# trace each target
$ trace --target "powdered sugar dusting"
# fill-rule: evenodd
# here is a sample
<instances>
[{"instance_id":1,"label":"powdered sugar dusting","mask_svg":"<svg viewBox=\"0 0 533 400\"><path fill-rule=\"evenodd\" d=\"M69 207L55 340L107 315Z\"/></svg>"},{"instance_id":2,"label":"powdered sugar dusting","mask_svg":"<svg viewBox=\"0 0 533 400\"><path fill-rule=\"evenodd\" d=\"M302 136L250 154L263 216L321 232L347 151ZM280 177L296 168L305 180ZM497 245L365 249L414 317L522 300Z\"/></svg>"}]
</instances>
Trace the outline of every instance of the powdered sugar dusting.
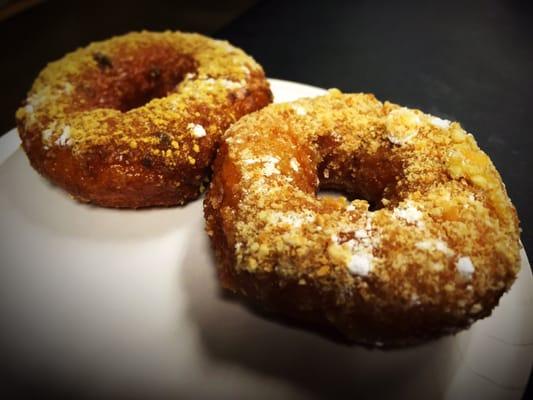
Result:
<instances>
[{"instance_id":1,"label":"powdered sugar dusting","mask_svg":"<svg viewBox=\"0 0 533 400\"><path fill-rule=\"evenodd\" d=\"M290 161L290 165L292 169L296 172L300 171L299 170L299 164L298 162L295 158L291 158Z\"/></svg>"},{"instance_id":2,"label":"powdered sugar dusting","mask_svg":"<svg viewBox=\"0 0 533 400\"><path fill-rule=\"evenodd\" d=\"M199 138L206 136L206 132L203 126L199 124L189 123L187 126L187 128L191 133L194 137Z\"/></svg>"},{"instance_id":3,"label":"powdered sugar dusting","mask_svg":"<svg viewBox=\"0 0 533 400\"><path fill-rule=\"evenodd\" d=\"M439 239L430 239L419 242L414 245L419 249L427 251L438 251L448 256L453 256L455 252L448 247L447 243Z\"/></svg>"},{"instance_id":4,"label":"powdered sugar dusting","mask_svg":"<svg viewBox=\"0 0 533 400\"><path fill-rule=\"evenodd\" d=\"M353 274L361 276L368 276L372 269L372 264L373 258L372 254L365 252L358 252L351 257L347 265L349 271Z\"/></svg>"},{"instance_id":5,"label":"powdered sugar dusting","mask_svg":"<svg viewBox=\"0 0 533 400\"><path fill-rule=\"evenodd\" d=\"M475 267L470 258L471 257L463 256L458 258L456 262L456 267L458 272L464 277L470 280L472 276L475 271Z\"/></svg>"},{"instance_id":6,"label":"powdered sugar dusting","mask_svg":"<svg viewBox=\"0 0 533 400\"><path fill-rule=\"evenodd\" d=\"M451 121L434 116L433 115L430 119L430 123L435 126L442 129L448 129L451 123Z\"/></svg>"},{"instance_id":7,"label":"powdered sugar dusting","mask_svg":"<svg viewBox=\"0 0 533 400\"><path fill-rule=\"evenodd\" d=\"M405 136L403 137L398 137L391 134L387 135L387 139L392 143L398 145L402 145L411 141L411 139L415 137L418 133L417 131L412 131Z\"/></svg>"},{"instance_id":8,"label":"powdered sugar dusting","mask_svg":"<svg viewBox=\"0 0 533 400\"><path fill-rule=\"evenodd\" d=\"M359 239L367 239L369 237L368 233L366 229L358 229L355 233L355 237Z\"/></svg>"},{"instance_id":9,"label":"powdered sugar dusting","mask_svg":"<svg viewBox=\"0 0 533 400\"><path fill-rule=\"evenodd\" d=\"M270 176L275 174L279 174L279 170L276 166L279 161L279 158L270 156L266 156L268 157L264 157L262 161L264 162L263 169L262 171L264 176Z\"/></svg>"},{"instance_id":10,"label":"powdered sugar dusting","mask_svg":"<svg viewBox=\"0 0 533 400\"><path fill-rule=\"evenodd\" d=\"M424 222L420 219L422 219L423 213L419 210L416 207L412 202L408 202L402 206L397 207L393 210L393 214L395 217L403 220L410 224L415 224L417 227L422 228L424 227Z\"/></svg>"},{"instance_id":11,"label":"powdered sugar dusting","mask_svg":"<svg viewBox=\"0 0 533 400\"><path fill-rule=\"evenodd\" d=\"M276 225L289 225L294 228L299 228L305 223L313 223L316 217L314 213L310 210L306 210L302 212L295 212L291 211L285 212L275 211L267 212L263 212L260 214L260 218L271 224Z\"/></svg>"},{"instance_id":12,"label":"powdered sugar dusting","mask_svg":"<svg viewBox=\"0 0 533 400\"><path fill-rule=\"evenodd\" d=\"M66 125L63 128L62 132L58 139L56 140L55 144L61 146L65 146L70 144L71 143L70 130L70 126Z\"/></svg>"},{"instance_id":13,"label":"powdered sugar dusting","mask_svg":"<svg viewBox=\"0 0 533 400\"><path fill-rule=\"evenodd\" d=\"M297 115L301 116L305 116L307 114L307 110L302 106L297 104L293 104L295 105L292 105L293 110L295 111Z\"/></svg>"},{"instance_id":14,"label":"powdered sugar dusting","mask_svg":"<svg viewBox=\"0 0 533 400\"><path fill-rule=\"evenodd\" d=\"M233 81L225 79L222 79L221 82L222 86L223 86L227 89L238 89L242 88L245 84L245 81Z\"/></svg>"},{"instance_id":15,"label":"powdered sugar dusting","mask_svg":"<svg viewBox=\"0 0 533 400\"><path fill-rule=\"evenodd\" d=\"M243 159L242 161L245 165L249 165L257 163L263 163L262 174L267 177L275 174L279 174L280 170L276 167L279 162L281 160L277 157L270 155L265 155L260 157Z\"/></svg>"},{"instance_id":16,"label":"powdered sugar dusting","mask_svg":"<svg viewBox=\"0 0 533 400\"><path fill-rule=\"evenodd\" d=\"M328 252L332 258L343 262L351 273L360 276L367 276L373 270L374 264L374 257L373 253L374 249L379 243L379 238L375 232L373 232L372 221L373 214L367 212L365 225L357 227L349 224L341 228L338 232L331 235L331 243L328 247ZM340 236L344 235L353 233L353 238L342 243Z\"/></svg>"}]
</instances>

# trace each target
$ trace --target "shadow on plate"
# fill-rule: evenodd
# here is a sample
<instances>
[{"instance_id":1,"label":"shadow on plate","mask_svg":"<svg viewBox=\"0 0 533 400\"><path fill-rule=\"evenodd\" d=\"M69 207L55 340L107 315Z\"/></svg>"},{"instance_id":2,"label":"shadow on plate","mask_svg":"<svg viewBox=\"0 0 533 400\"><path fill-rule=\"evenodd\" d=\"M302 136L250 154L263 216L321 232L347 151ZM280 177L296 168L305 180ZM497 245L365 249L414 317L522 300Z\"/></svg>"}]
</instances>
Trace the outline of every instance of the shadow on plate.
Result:
<instances>
[{"instance_id":1,"label":"shadow on plate","mask_svg":"<svg viewBox=\"0 0 533 400\"><path fill-rule=\"evenodd\" d=\"M188 224L194 207L201 209L200 201L194 202L184 207L144 209L140 210L123 210L103 208L80 203L73 199L64 191L54 186L36 172L30 165L23 151L19 149L0 166L0 186L2 190L0 194L0 206L9 218L17 218L13 223L28 223L52 231L57 234L72 237L80 237L101 240L123 240L155 237Z\"/></svg>"},{"instance_id":2,"label":"shadow on plate","mask_svg":"<svg viewBox=\"0 0 533 400\"><path fill-rule=\"evenodd\" d=\"M416 347L391 350L368 349L357 345L348 345L330 331L320 330L266 314L253 309L231 295L221 292L216 281L213 254L209 246L208 238L199 239L198 248L191 247L183 262L182 284L188 299L187 317L197 329L201 350L206 354L209 363L224 367L236 365L257 376L266 376L282 382L301 393L303 398L343 398L347 396L361 398L418 398L422 395L428 398L443 398L446 388L454 374L461 357L454 344L455 337L448 337ZM236 397L238 397L238 388L234 388Z\"/></svg>"}]
</instances>

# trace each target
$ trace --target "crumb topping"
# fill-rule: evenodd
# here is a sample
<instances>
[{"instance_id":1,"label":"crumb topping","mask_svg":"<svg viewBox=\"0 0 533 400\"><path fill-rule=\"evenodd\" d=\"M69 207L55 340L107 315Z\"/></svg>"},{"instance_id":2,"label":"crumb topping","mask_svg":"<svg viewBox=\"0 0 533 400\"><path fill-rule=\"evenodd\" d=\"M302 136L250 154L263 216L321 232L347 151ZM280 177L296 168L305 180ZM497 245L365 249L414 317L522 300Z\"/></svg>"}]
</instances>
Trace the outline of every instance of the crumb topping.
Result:
<instances>
[{"instance_id":1,"label":"crumb topping","mask_svg":"<svg viewBox=\"0 0 533 400\"><path fill-rule=\"evenodd\" d=\"M70 146L75 154L83 154L95 145L125 145L132 149L148 147L153 156L162 156L162 162L174 164L177 158L187 158L191 146L175 147L169 152L162 152L156 136L158 132L172 132L172 140L176 143L188 142L187 135L192 135L195 140L211 134L221 135L213 126L223 125L225 117L231 121L236 119L232 112L228 112L228 96L240 97L252 84L252 74L262 74L262 68L248 55L224 41L216 41L201 35L168 31L162 33L146 32L132 33L89 45L66 55L63 59L51 63L40 73L27 98L24 106L17 111L17 118L27 131L38 131L45 147ZM129 78L143 81L136 85L155 92L166 85L167 92L140 105L124 111L120 98L133 91ZM132 65L139 59L143 59L142 64Z\"/></svg>"},{"instance_id":2,"label":"crumb topping","mask_svg":"<svg viewBox=\"0 0 533 400\"><path fill-rule=\"evenodd\" d=\"M66 55L60 60L50 63L40 72L24 103L16 112L17 124L24 148L33 164L41 173L79 199L113 207L134 207L181 204L196 197L203 191L205 180L223 132L240 117L261 108L272 101L272 95L262 69L251 57L225 41L215 40L196 34L177 32L144 32L131 33L91 44Z\"/></svg>"},{"instance_id":3,"label":"crumb topping","mask_svg":"<svg viewBox=\"0 0 533 400\"><path fill-rule=\"evenodd\" d=\"M464 131L460 124L375 99L371 94L344 94L332 89L327 95L288 103L275 104L241 119L225 133L212 188L206 199L208 232L223 226L225 240L229 240L236 273L274 274L279 285L295 284L308 286L311 282L323 296L334 296L334 304L342 304L344 312L370 304L378 312L442 305L442 312L451 318L470 318L489 306L480 294L493 293L511 285L519 267L519 232L516 214L498 174L488 156L480 150L471 134ZM320 188L342 189L357 199L350 202L345 198L316 197Z\"/></svg>"}]
</instances>

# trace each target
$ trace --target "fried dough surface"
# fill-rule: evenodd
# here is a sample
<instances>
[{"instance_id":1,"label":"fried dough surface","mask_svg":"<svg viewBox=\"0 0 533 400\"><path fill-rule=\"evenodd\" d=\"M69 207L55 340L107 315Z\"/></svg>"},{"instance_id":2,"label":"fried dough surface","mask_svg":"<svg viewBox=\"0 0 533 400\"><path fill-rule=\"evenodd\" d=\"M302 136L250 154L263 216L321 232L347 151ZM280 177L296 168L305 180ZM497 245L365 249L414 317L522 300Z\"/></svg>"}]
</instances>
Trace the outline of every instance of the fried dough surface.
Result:
<instances>
[{"instance_id":1,"label":"fried dough surface","mask_svg":"<svg viewBox=\"0 0 533 400\"><path fill-rule=\"evenodd\" d=\"M23 147L36 170L79 200L109 207L127 207L166 206L182 204L197 197L203 191L209 169L222 133L239 118L270 103L272 96L262 68L248 55L224 41L214 40L201 35L177 32L139 32L116 37L77 50L46 66L37 78L24 104L15 114Z\"/></svg>"},{"instance_id":2,"label":"fried dough surface","mask_svg":"<svg viewBox=\"0 0 533 400\"><path fill-rule=\"evenodd\" d=\"M351 340L372 345L401 345L415 343L468 327L473 321L489 315L503 293L511 287L519 269L519 231L517 215L498 173L489 158L477 145L472 135L464 131L459 124L387 102L382 103L369 94L344 94L332 89L326 96L269 106L240 120L226 132L214 165L214 176L204 202L207 229L217 256L219 276L222 286L236 292L267 309L300 319L333 326ZM316 196L320 189L337 189L356 200Z\"/></svg>"}]
</instances>

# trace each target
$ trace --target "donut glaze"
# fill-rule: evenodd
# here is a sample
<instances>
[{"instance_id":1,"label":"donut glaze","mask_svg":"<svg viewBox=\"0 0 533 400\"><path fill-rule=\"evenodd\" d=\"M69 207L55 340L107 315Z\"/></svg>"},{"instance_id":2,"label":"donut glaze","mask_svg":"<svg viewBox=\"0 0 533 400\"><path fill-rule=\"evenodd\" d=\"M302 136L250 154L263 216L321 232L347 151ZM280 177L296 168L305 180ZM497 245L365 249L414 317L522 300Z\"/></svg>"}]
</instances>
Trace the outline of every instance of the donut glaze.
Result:
<instances>
[{"instance_id":1,"label":"donut glaze","mask_svg":"<svg viewBox=\"0 0 533 400\"><path fill-rule=\"evenodd\" d=\"M262 68L248 55L224 41L213 40L200 35L176 32L142 32L128 34L92 44L46 66L38 76L22 107L15 113L23 147L33 167L43 175L81 201L112 207L126 207L167 206L181 204L197 197L203 190L220 137L229 125L241 117L270 103L272 96Z\"/></svg>"},{"instance_id":2,"label":"donut glaze","mask_svg":"<svg viewBox=\"0 0 533 400\"><path fill-rule=\"evenodd\" d=\"M204 203L207 230L218 259L218 274L222 286L269 310L303 320L335 327L349 340L371 345L406 345L465 329L475 320L489 315L501 296L513 283L519 269L519 231L517 215L498 173L487 155L479 149L472 135L464 131L459 124L387 102L383 103L369 94L344 94L332 89L326 96L269 106L240 120L226 132L214 165L214 175ZM317 197L320 189L338 189L354 201L342 197Z\"/></svg>"}]
</instances>

